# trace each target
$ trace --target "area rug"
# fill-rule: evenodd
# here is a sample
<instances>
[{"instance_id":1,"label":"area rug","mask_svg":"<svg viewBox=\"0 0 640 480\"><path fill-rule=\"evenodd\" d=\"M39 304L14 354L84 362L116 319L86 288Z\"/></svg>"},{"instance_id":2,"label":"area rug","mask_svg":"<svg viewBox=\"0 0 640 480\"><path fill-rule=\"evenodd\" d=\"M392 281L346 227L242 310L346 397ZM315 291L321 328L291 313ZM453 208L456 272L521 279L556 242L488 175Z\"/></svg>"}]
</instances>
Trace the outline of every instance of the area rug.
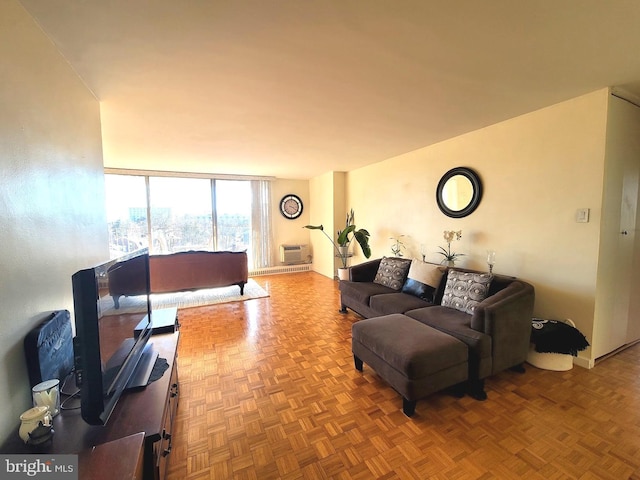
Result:
<instances>
[{"instance_id":1,"label":"area rug","mask_svg":"<svg viewBox=\"0 0 640 480\"><path fill-rule=\"evenodd\" d=\"M172 293L156 294L150 294L152 309L159 309L171 307L186 308L240 301L266 297L270 295L251 278L244 288L244 295L240 295L240 290L238 286L233 286ZM104 305L103 314L108 315L142 312L146 310L145 297L141 296L120 297L120 309L114 309L110 296L104 300L110 305Z\"/></svg>"}]
</instances>

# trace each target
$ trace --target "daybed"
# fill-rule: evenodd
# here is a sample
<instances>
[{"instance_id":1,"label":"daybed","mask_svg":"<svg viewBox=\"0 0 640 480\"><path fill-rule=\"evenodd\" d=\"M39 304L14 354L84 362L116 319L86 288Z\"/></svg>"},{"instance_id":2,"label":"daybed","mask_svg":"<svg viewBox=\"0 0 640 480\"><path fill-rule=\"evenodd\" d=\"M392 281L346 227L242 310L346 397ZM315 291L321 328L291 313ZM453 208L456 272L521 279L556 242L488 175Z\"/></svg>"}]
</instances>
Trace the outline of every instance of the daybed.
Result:
<instances>
[{"instance_id":1,"label":"daybed","mask_svg":"<svg viewBox=\"0 0 640 480\"><path fill-rule=\"evenodd\" d=\"M163 255L151 255L149 259L150 281L151 293L162 293L195 290L203 288L212 288L236 285L240 288L240 294L244 295L244 286L248 280L248 261L246 252L208 251L189 251ZM120 296L138 295L146 292L146 286L134 284L141 275L131 275L131 270L145 267L141 256L118 264L118 268L109 272L109 291L118 309Z\"/></svg>"},{"instance_id":2,"label":"daybed","mask_svg":"<svg viewBox=\"0 0 640 480\"><path fill-rule=\"evenodd\" d=\"M385 317L391 322L399 314L451 336L464 343L468 349L468 391L474 398L485 399L484 378L509 368L521 368L528 355L531 331L531 321L535 295L533 285L515 278L502 275L493 275L468 269L449 267L400 258L385 258L370 261L351 267L349 281L340 281L341 309L344 313L348 308L366 318ZM388 346L388 340L380 339L387 354L390 349L403 350L402 341ZM466 283L472 283L478 290L462 295ZM370 342L376 343L376 339L371 337ZM360 359L356 358L356 368Z\"/></svg>"},{"instance_id":3,"label":"daybed","mask_svg":"<svg viewBox=\"0 0 640 480\"><path fill-rule=\"evenodd\" d=\"M212 251L190 251L163 255L150 255L151 293L160 293L181 291L237 285L240 289L241 296L244 292L244 286L248 280L248 261L246 252Z\"/></svg>"}]
</instances>

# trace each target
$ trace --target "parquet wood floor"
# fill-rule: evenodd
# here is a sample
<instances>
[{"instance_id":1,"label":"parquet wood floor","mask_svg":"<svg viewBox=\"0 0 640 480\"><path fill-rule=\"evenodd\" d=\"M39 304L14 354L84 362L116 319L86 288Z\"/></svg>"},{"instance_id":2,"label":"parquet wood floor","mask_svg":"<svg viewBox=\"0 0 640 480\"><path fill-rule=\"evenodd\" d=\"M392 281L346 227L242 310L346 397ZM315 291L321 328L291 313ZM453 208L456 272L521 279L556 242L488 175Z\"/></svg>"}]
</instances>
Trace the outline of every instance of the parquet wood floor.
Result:
<instances>
[{"instance_id":1,"label":"parquet wood floor","mask_svg":"<svg viewBox=\"0 0 640 480\"><path fill-rule=\"evenodd\" d=\"M522 479L640 479L640 344L630 348L588 369L577 367L567 372L543 371L528 365L525 375L509 371L486 380L487 402L438 393L418 402L415 415L410 419L403 415L401 398L366 365L363 375L355 370L350 349L350 326L361 318L355 314L338 314L339 298L337 283L313 272L255 278L271 297L243 302L180 310L181 334L178 363L181 387L168 480L233 479Z\"/></svg>"}]
</instances>

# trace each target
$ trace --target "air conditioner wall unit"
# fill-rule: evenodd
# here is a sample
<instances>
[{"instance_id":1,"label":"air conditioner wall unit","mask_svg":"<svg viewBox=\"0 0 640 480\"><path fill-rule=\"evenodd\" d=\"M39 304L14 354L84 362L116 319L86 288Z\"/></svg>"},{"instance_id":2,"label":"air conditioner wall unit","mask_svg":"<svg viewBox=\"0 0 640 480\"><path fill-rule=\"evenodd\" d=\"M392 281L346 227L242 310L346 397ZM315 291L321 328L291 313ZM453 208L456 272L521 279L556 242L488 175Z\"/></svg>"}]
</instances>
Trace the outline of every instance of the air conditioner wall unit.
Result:
<instances>
[{"instance_id":1,"label":"air conditioner wall unit","mask_svg":"<svg viewBox=\"0 0 640 480\"><path fill-rule=\"evenodd\" d=\"M309 249L309 245L288 245L284 244L280 246L280 261L284 264L306 263L310 262L311 258Z\"/></svg>"}]
</instances>

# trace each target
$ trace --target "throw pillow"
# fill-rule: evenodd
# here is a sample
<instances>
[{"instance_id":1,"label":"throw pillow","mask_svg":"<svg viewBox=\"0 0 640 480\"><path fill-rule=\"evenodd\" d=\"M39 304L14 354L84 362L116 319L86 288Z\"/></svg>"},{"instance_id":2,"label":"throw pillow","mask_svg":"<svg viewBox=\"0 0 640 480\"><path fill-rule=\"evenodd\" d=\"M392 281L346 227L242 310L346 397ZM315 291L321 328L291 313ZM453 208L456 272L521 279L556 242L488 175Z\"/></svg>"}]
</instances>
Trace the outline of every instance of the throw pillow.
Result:
<instances>
[{"instance_id":1,"label":"throw pillow","mask_svg":"<svg viewBox=\"0 0 640 480\"><path fill-rule=\"evenodd\" d=\"M406 293L417 297L429 302L433 303L433 294L435 290L434 288L427 285L411 278L407 278L402 288L402 293Z\"/></svg>"},{"instance_id":2,"label":"throw pillow","mask_svg":"<svg viewBox=\"0 0 640 480\"><path fill-rule=\"evenodd\" d=\"M419 260L413 259L408 272L408 278L410 278L437 289L439 285L446 268L445 267L423 262Z\"/></svg>"},{"instance_id":3,"label":"throw pillow","mask_svg":"<svg viewBox=\"0 0 640 480\"><path fill-rule=\"evenodd\" d=\"M459 271L450 269L449 271L444 294L441 304L443 306L450 307L469 314L473 314L474 310L479 303L487 297L490 285L493 275Z\"/></svg>"},{"instance_id":4,"label":"throw pillow","mask_svg":"<svg viewBox=\"0 0 640 480\"><path fill-rule=\"evenodd\" d=\"M400 290L404 284L410 265L410 261L407 259L382 257L378 270L373 282L386 286L395 290Z\"/></svg>"},{"instance_id":5,"label":"throw pillow","mask_svg":"<svg viewBox=\"0 0 640 480\"><path fill-rule=\"evenodd\" d=\"M427 263L414 259L411 263L405 284L403 285L402 292L416 296L422 299L433 303L435 290L439 285L446 268L436 265Z\"/></svg>"}]
</instances>

